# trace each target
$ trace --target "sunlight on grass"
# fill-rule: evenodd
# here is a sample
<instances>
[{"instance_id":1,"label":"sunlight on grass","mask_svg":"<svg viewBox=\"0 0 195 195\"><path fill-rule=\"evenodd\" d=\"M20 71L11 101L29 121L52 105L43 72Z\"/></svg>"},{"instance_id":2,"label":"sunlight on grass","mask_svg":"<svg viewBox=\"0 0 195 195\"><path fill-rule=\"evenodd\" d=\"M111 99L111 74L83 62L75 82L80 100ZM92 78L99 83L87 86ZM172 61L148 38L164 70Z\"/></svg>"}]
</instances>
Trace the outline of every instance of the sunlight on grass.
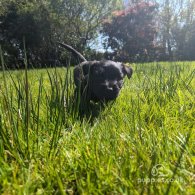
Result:
<instances>
[{"instance_id":1,"label":"sunlight on grass","mask_svg":"<svg viewBox=\"0 0 195 195\"><path fill-rule=\"evenodd\" d=\"M74 89L71 69L60 68L54 69L30 70L26 72L22 71L0 71L0 193L7 194L48 194L52 193L69 194L141 194L195 194L195 157L195 137L194 130L195 108L194 102L195 88L195 62L161 62L155 63L133 64L134 73L132 79L127 79L118 99L108 105L90 123L87 117L80 120L75 106Z\"/></svg>"}]
</instances>

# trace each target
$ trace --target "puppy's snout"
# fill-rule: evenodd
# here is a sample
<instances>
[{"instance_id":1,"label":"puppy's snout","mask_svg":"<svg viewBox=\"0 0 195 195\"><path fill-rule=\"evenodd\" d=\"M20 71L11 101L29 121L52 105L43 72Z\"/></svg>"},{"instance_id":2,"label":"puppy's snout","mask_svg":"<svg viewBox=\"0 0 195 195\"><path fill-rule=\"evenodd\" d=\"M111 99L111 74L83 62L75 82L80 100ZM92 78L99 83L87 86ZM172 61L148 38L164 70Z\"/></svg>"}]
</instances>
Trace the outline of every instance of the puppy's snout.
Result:
<instances>
[{"instance_id":1,"label":"puppy's snout","mask_svg":"<svg viewBox=\"0 0 195 195\"><path fill-rule=\"evenodd\" d=\"M108 88L108 90L113 91L118 91L119 89L118 83L116 82L111 82L113 83L109 83Z\"/></svg>"}]
</instances>

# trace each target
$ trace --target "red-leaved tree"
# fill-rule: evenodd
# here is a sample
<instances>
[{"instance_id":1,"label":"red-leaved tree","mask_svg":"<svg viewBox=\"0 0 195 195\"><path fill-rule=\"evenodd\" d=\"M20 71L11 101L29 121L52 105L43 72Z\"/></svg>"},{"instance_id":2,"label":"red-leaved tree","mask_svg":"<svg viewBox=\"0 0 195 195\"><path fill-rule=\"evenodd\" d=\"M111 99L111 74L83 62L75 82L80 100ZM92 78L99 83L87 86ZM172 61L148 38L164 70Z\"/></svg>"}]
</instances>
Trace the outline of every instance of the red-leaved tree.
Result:
<instances>
[{"instance_id":1,"label":"red-leaved tree","mask_svg":"<svg viewBox=\"0 0 195 195\"><path fill-rule=\"evenodd\" d=\"M143 1L141 1L130 6L123 10L117 11L114 12L112 18L108 19L103 22L103 27L102 31L103 35L108 38L104 44L105 48L110 48L114 51L114 55L117 60L123 61L148 60L152 59L154 55L155 43L154 43L156 36L157 32L156 23L155 17L157 9L157 4L152 3Z\"/></svg>"}]
</instances>

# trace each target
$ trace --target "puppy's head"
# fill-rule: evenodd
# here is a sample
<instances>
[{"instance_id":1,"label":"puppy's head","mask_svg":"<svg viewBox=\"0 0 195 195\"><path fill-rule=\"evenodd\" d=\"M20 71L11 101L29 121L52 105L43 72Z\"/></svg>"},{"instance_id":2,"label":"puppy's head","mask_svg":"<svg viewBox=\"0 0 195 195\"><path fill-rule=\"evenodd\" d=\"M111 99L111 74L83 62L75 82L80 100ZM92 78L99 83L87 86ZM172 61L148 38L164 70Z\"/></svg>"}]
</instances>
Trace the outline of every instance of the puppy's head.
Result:
<instances>
[{"instance_id":1,"label":"puppy's head","mask_svg":"<svg viewBox=\"0 0 195 195\"><path fill-rule=\"evenodd\" d=\"M80 85L81 87L81 92L87 85L88 89L88 97L92 100L98 101L105 100L107 101L116 99L123 85L123 80L126 75L129 79L130 78L133 72L131 68L121 63L112 61L88 61L82 63L74 69L74 80L77 87Z\"/></svg>"},{"instance_id":2,"label":"puppy's head","mask_svg":"<svg viewBox=\"0 0 195 195\"><path fill-rule=\"evenodd\" d=\"M107 101L116 99L123 85L123 80L126 75L130 78L132 74L132 68L128 67L121 63L110 61L99 61L91 67L90 86L91 95L92 99L101 100L105 100Z\"/></svg>"},{"instance_id":3,"label":"puppy's head","mask_svg":"<svg viewBox=\"0 0 195 195\"><path fill-rule=\"evenodd\" d=\"M98 101L105 100L107 101L116 99L123 85L123 80L126 75L129 79L130 78L133 72L131 68L121 63L112 61L87 61L89 62L84 62L79 65L81 66L77 66L74 71L74 80L77 87L80 85L82 87L81 90L87 85L88 89L89 97L92 100Z\"/></svg>"}]
</instances>

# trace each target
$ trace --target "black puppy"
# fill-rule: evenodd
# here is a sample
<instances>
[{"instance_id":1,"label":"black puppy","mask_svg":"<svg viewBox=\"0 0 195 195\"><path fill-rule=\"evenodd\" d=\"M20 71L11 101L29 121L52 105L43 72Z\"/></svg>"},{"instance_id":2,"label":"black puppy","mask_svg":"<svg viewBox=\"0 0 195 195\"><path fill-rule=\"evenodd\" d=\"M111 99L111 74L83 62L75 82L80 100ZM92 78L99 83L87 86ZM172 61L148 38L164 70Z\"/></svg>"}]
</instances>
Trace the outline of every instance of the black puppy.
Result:
<instances>
[{"instance_id":1,"label":"black puppy","mask_svg":"<svg viewBox=\"0 0 195 195\"><path fill-rule=\"evenodd\" d=\"M120 62L116 62L108 60L96 61L87 61L80 53L70 46L66 44L60 43L59 42L60 45L70 51L75 55L79 57L83 62L78 65L74 68L74 81L77 89L80 89L82 97L84 93L84 95L88 100L99 101L107 101L116 99L123 85L123 78L127 75L128 79L129 78L131 77L133 72L131 67L129 67Z\"/></svg>"}]
</instances>

